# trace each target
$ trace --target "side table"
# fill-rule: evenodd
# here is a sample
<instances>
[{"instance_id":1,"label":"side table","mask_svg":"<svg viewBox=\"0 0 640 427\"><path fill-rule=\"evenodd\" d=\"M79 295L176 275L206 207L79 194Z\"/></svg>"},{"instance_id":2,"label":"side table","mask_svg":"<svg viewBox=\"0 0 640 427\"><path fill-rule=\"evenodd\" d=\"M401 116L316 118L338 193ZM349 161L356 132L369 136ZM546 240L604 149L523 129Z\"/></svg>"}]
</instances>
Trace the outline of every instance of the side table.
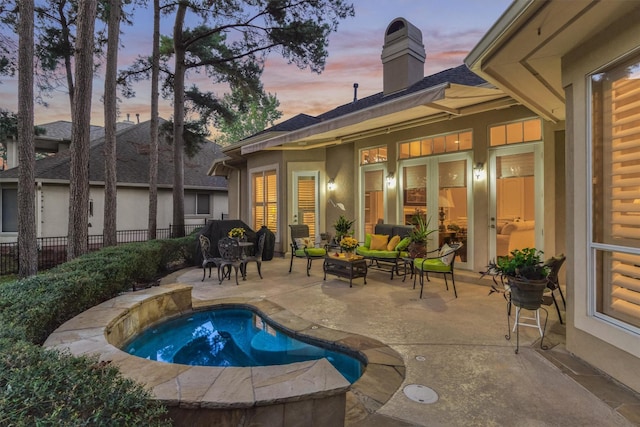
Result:
<instances>
[{"instance_id":1,"label":"side table","mask_svg":"<svg viewBox=\"0 0 640 427\"><path fill-rule=\"evenodd\" d=\"M323 280L326 280L327 273L334 275L338 277L348 278L349 280L350 287L352 287L352 279L363 277L365 286L366 285L367 263L365 259L360 257L356 258L352 258L329 256L325 256L323 265L324 275Z\"/></svg>"}]
</instances>

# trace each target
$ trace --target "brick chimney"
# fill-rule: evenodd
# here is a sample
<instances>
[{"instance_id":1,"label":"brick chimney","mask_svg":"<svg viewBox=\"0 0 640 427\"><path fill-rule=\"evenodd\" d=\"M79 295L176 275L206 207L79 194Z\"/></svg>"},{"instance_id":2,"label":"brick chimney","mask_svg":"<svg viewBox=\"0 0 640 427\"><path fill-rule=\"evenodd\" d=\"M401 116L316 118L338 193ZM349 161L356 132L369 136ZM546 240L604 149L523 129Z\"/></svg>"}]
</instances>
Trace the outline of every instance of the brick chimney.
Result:
<instances>
[{"instance_id":1,"label":"brick chimney","mask_svg":"<svg viewBox=\"0 0 640 427\"><path fill-rule=\"evenodd\" d=\"M384 43L381 57L383 65L383 92L384 96L403 90L424 78L424 66L426 54L422 39L422 32L404 18L395 18L386 29Z\"/></svg>"}]
</instances>

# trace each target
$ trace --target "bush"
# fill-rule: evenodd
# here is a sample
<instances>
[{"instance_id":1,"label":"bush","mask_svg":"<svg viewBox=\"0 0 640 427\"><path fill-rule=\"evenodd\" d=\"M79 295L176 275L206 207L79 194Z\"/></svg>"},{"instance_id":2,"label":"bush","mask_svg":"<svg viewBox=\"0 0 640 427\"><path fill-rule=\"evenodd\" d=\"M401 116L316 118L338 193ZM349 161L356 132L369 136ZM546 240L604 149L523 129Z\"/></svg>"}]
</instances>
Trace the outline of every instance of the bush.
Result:
<instances>
[{"instance_id":1,"label":"bush","mask_svg":"<svg viewBox=\"0 0 640 427\"><path fill-rule=\"evenodd\" d=\"M164 409L158 406L140 386L120 376L115 368L102 366L95 359L75 357L39 347L53 331L66 321L88 309L130 289L137 282L154 280L177 266L193 262L195 234L181 239L161 240L110 247L85 255L41 274L21 280L5 283L0 286L0 425L164 425Z\"/></svg>"},{"instance_id":2,"label":"bush","mask_svg":"<svg viewBox=\"0 0 640 427\"><path fill-rule=\"evenodd\" d=\"M133 381L122 377L116 368L89 357L76 357L30 344L24 341L12 342L0 341L0 387L2 394L0 401L0 425L29 426L33 425L98 426L132 425L167 426L171 425L164 407L152 399L148 391Z\"/></svg>"}]
</instances>

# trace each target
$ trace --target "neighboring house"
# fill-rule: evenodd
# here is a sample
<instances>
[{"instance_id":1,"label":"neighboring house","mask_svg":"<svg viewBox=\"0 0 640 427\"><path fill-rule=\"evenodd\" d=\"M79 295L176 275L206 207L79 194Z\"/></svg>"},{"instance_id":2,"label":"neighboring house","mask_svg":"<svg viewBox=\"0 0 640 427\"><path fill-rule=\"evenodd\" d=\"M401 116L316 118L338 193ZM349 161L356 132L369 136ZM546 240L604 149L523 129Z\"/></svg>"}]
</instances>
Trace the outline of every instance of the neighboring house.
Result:
<instances>
[{"instance_id":1,"label":"neighboring house","mask_svg":"<svg viewBox=\"0 0 640 427\"><path fill-rule=\"evenodd\" d=\"M121 124L116 134L117 148L117 230L148 229L149 168L150 121L139 124ZM42 126L48 131L45 138L56 143L61 148L56 154L36 161L36 224L38 237L49 237L66 236L68 225L70 153L68 146L71 126L70 122L56 122ZM207 143L194 158L184 158L185 224L204 224L206 220L221 218L222 214L227 212L227 183L224 178L207 176L207 170L220 148L215 143ZM92 137L98 137L91 142L89 171L90 189L89 216L89 235L101 235L103 231L104 187L104 129L92 126ZM0 241L15 241L17 237L17 191L18 171L17 167L0 172L1 205L0 214ZM157 228L168 228L172 220L172 209L173 163L172 146L161 138L159 152L158 179L158 205Z\"/></svg>"},{"instance_id":2,"label":"neighboring house","mask_svg":"<svg viewBox=\"0 0 640 427\"><path fill-rule=\"evenodd\" d=\"M473 70L540 115L566 129L565 163L567 183L557 182L566 187L566 212L557 221L566 221L567 263L567 311L566 346L568 350L640 393L640 24L640 3L636 1L526 1L514 2L468 56L466 62Z\"/></svg>"},{"instance_id":3,"label":"neighboring house","mask_svg":"<svg viewBox=\"0 0 640 427\"><path fill-rule=\"evenodd\" d=\"M403 18L397 18L385 30L382 54L383 92L348 103L316 117L299 115L238 143L222 149L224 155L212 165L210 173L229 177L229 212L257 229L265 223L276 235L276 252L285 253L289 250L289 224L306 223L318 241L320 232L335 232L331 226L341 214L355 220L355 237L362 241L378 222L407 224L416 212L430 219L430 227L442 229L430 240L431 249L451 237L466 243L458 267L472 271L481 271L489 260L505 253L514 236L551 254L564 251L564 220L555 220L564 213L563 126L545 119L473 73L464 64L424 78L425 51L420 30Z\"/></svg>"}]
</instances>

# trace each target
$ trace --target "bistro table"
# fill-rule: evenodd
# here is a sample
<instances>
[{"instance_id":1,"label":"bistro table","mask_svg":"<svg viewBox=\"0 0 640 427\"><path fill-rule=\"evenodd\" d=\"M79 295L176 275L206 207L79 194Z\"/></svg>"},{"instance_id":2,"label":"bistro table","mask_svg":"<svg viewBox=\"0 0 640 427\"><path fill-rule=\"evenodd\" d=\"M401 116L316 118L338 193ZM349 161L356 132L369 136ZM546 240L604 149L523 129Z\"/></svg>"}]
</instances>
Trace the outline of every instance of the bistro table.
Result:
<instances>
[{"instance_id":1,"label":"bistro table","mask_svg":"<svg viewBox=\"0 0 640 427\"><path fill-rule=\"evenodd\" d=\"M355 255L350 257L342 256L329 255L324 258L323 268L324 272L324 280L326 280L327 273L334 275L338 277L349 278L350 287L352 287L352 279L363 277L365 286L366 285L367 263L363 257Z\"/></svg>"},{"instance_id":2,"label":"bistro table","mask_svg":"<svg viewBox=\"0 0 640 427\"><path fill-rule=\"evenodd\" d=\"M249 249L255 246L253 242L244 241L240 241L239 244L239 248L240 246L241 253L239 254L240 258L244 258L249 255L252 255L249 253Z\"/></svg>"}]
</instances>

